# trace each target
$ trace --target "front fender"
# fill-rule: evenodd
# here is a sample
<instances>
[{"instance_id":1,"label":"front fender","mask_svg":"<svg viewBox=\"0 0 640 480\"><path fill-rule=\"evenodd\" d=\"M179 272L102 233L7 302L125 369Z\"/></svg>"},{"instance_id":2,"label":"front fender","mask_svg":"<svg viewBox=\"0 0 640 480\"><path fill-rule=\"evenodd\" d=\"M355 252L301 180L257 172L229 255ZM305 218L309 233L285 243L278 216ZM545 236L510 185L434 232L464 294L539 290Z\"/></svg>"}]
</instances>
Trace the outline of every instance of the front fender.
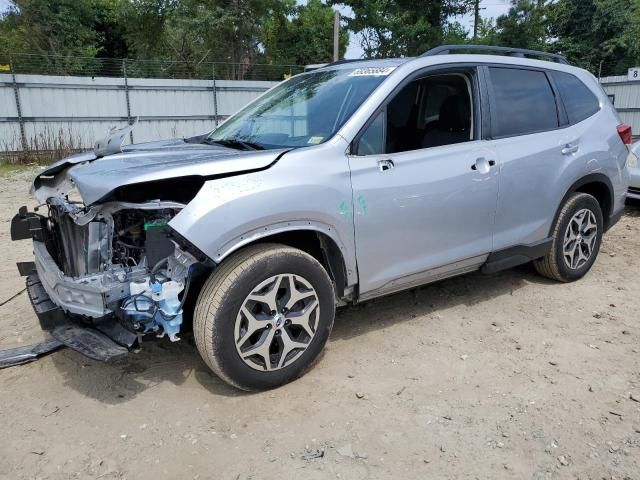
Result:
<instances>
[{"instance_id":1,"label":"front fender","mask_svg":"<svg viewBox=\"0 0 640 480\"><path fill-rule=\"evenodd\" d=\"M341 251L347 272L347 284L352 285L357 282L357 274L353 228L353 213L349 170L343 143L339 147L333 141L331 144L297 150L286 154L272 167L263 171L207 181L192 201L170 221L170 226L218 264L236 250L265 237L290 231L311 230L325 234L334 241ZM316 159L322 160L314 165Z\"/></svg>"}]
</instances>

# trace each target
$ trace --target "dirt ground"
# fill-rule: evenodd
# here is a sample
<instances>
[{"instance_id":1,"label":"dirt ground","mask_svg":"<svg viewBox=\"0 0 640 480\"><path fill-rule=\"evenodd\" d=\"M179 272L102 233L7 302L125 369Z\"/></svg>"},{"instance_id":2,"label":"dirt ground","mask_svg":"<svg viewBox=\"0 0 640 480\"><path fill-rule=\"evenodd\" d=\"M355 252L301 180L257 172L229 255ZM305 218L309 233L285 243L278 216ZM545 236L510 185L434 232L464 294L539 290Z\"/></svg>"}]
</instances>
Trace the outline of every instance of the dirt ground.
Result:
<instances>
[{"instance_id":1,"label":"dirt ground","mask_svg":"<svg viewBox=\"0 0 640 480\"><path fill-rule=\"evenodd\" d=\"M7 479L310 479L476 479L640 479L640 206L630 206L621 221L607 234L598 261L585 279L573 284L555 284L536 276L529 265L491 276L469 275L341 310L323 358L304 378L277 390L252 395L228 387L207 370L190 339L173 344L167 341L145 344L143 350L113 364L98 364L66 348L31 364L0 370L0 478ZM30 258L29 243L9 241L10 218L21 204L34 205L27 193L31 171L1 178L0 243L4 259L0 265L0 302L24 287L13 263ZM43 338L25 293L0 308L0 348L33 343Z\"/></svg>"}]
</instances>

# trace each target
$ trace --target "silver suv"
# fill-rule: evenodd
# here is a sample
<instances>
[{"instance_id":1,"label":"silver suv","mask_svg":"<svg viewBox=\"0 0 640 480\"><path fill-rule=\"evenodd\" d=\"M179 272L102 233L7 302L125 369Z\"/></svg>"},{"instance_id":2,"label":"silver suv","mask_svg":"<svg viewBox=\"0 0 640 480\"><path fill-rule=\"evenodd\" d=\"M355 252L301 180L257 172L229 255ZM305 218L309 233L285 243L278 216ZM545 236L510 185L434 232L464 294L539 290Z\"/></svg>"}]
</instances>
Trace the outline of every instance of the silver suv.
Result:
<instances>
[{"instance_id":1,"label":"silver suv","mask_svg":"<svg viewBox=\"0 0 640 480\"><path fill-rule=\"evenodd\" d=\"M32 238L35 260L18 264L41 325L63 343L93 358L106 360L122 355L148 338L168 336L174 342L191 327L201 357L219 377L241 389L258 390L279 386L303 374L318 357L331 332L336 306L355 303L475 270L493 272L532 261L539 274L564 283L585 276L597 257L603 233L621 217L628 185L626 162L631 135L592 75L567 64L563 57L547 53L495 47L443 46L415 58L338 62L288 79L260 97L210 133L196 137L122 147L128 129L114 132L91 152L65 158L37 175L31 192L44 207L44 215L22 208L12 223L12 239Z\"/></svg>"}]
</instances>

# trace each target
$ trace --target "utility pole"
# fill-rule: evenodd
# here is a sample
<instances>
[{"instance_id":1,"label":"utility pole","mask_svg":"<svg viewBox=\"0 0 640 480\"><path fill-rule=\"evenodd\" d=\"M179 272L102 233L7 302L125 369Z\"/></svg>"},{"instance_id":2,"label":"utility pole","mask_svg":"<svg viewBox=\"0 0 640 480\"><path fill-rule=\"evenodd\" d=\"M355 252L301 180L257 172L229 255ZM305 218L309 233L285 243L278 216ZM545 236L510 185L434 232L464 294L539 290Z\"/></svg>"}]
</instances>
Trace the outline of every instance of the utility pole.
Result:
<instances>
[{"instance_id":1,"label":"utility pole","mask_svg":"<svg viewBox=\"0 0 640 480\"><path fill-rule=\"evenodd\" d=\"M480 0L475 0L474 5L474 28L473 39L477 39L478 30L479 18L480 4Z\"/></svg>"},{"instance_id":2,"label":"utility pole","mask_svg":"<svg viewBox=\"0 0 640 480\"><path fill-rule=\"evenodd\" d=\"M334 62L339 60L339 45L340 23L340 13L336 10L334 17L334 21L333 44L333 60Z\"/></svg>"}]
</instances>

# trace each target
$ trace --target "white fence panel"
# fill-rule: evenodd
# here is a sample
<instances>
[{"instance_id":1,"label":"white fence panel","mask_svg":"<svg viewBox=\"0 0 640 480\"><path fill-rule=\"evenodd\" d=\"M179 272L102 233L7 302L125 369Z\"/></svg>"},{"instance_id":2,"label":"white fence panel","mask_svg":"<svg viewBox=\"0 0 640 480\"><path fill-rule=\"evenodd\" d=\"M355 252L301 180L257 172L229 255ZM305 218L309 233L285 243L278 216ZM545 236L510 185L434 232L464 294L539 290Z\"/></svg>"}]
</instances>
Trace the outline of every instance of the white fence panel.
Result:
<instances>
[{"instance_id":1,"label":"white fence panel","mask_svg":"<svg viewBox=\"0 0 640 480\"><path fill-rule=\"evenodd\" d=\"M215 125L276 84L269 81L190 80L161 79L19 75L0 74L0 151L18 151L23 149L21 124L26 148L44 149L49 143L62 141L77 148L90 148L98 138L102 138L111 126L122 126L131 118L139 117L139 122L133 133L134 141L139 142L201 134L211 130ZM20 108L18 112L14 90L18 90Z\"/></svg>"},{"instance_id":2,"label":"white fence panel","mask_svg":"<svg viewBox=\"0 0 640 480\"><path fill-rule=\"evenodd\" d=\"M626 75L624 76L616 76L604 77L600 79L601 84L606 93L611 99L623 122L627 124L631 125L634 137L640 134L640 81L629 81Z\"/></svg>"}]
</instances>

